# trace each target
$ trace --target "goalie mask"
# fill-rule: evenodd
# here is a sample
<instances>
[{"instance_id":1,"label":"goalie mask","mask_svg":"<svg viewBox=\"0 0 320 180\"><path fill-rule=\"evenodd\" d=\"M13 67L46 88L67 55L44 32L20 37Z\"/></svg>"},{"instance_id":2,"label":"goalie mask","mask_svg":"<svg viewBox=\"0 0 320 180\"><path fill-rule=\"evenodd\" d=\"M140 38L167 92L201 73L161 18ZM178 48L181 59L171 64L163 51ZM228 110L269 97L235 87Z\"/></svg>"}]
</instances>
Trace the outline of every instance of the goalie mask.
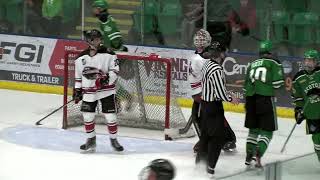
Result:
<instances>
[{"instance_id":1,"label":"goalie mask","mask_svg":"<svg viewBox=\"0 0 320 180\"><path fill-rule=\"evenodd\" d=\"M139 175L139 179L142 180L172 180L175 176L175 168L171 162L165 159L156 159L152 161L151 161L147 167L143 168Z\"/></svg>"},{"instance_id":2,"label":"goalie mask","mask_svg":"<svg viewBox=\"0 0 320 180\"><path fill-rule=\"evenodd\" d=\"M316 67L320 65L319 52L316 50L311 49L311 50L306 51L304 54L304 66L305 70L309 72L313 71Z\"/></svg>"},{"instance_id":3,"label":"goalie mask","mask_svg":"<svg viewBox=\"0 0 320 180\"><path fill-rule=\"evenodd\" d=\"M95 29L92 30L84 31L83 32L84 38L85 40L88 44L91 50L92 49L96 49L101 45L102 41L102 35L100 31Z\"/></svg>"},{"instance_id":4,"label":"goalie mask","mask_svg":"<svg viewBox=\"0 0 320 180\"><path fill-rule=\"evenodd\" d=\"M210 45L211 43L211 39L212 39L209 32L203 29L200 29L200 30L196 32L193 39L194 45L196 48L198 53L202 53L204 49Z\"/></svg>"}]
</instances>

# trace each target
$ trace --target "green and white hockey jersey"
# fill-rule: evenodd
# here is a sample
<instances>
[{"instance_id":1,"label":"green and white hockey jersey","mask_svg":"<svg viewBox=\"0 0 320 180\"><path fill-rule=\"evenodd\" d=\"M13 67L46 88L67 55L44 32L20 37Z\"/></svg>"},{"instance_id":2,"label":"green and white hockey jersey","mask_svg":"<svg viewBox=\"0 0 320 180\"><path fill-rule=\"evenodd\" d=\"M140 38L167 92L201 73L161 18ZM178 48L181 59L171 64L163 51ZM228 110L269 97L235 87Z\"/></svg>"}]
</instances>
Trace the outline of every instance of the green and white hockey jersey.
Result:
<instances>
[{"instance_id":1,"label":"green and white hockey jersey","mask_svg":"<svg viewBox=\"0 0 320 180\"><path fill-rule=\"evenodd\" d=\"M256 94L267 96L274 96L275 92L274 91L282 86L284 83L283 67L282 67L281 63L276 60L264 58L260 58L250 63L247 69L244 86L245 96L252 96Z\"/></svg>"},{"instance_id":2,"label":"green and white hockey jersey","mask_svg":"<svg viewBox=\"0 0 320 180\"><path fill-rule=\"evenodd\" d=\"M110 14L108 17L108 20L105 22L100 21L100 28L103 33L103 38L104 44L106 47L110 47L116 49L116 50L120 48L123 44L122 37L120 32L113 17Z\"/></svg>"},{"instance_id":3,"label":"green and white hockey jersey","mask_svg":"<svg viewBox=\"0 0 320 180\"><path fill-rule=\"evenodd\" d=\"M300 107L303 109L303 113L307 120L308 119L314 119L312 120L319 119L320 121L320 95L307 95L310 90L316 88L320 89L320 67L315 69L312 73L308 73L307 71L303 70L304 71L299 71L295 76L293 80L292 96L294 103L296 107Z\"/></svg>"}]
</instances>

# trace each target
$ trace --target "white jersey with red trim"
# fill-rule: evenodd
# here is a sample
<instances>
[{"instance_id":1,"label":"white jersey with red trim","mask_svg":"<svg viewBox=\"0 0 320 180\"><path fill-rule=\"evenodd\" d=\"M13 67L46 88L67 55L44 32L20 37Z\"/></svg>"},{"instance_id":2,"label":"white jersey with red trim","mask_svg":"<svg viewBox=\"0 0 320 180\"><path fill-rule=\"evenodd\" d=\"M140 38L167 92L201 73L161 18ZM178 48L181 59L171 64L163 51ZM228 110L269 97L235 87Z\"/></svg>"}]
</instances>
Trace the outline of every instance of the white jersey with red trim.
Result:
<instances>
[{"instance_id":1,"label":"white jersey with red trim","mask_svg":"<svg viewBox=\"0 0 320 180\"><path fill-rule=\"evenodd\" d=\"M86 54L81 56L75 60L75 88L82 88L84 93L83 96L83 101L92 102L98 100L116 93L115 86L117 78L117 75L119 71L119 65L118 60L116 55L105 53L98 53L92 57ZM100 76L109 75L109 82L107 86L99 87L99 89L96 85L96 79Z\"/></svg>"},{"instance_id":2,"label":"white jersey with red trim","mask_svg":"<svg viewBox=\"0 0 320 180\"><path fill-rule=\"evenodd\" d=\"M201 83L202 75L201 70L204 64L208 59L206 59L202 58L199 54L194 54L190 61L189 66L189 75L188 80L190 84L191 88L191 94L192 96L198 94L202 92L202 87Z\"/></svg>"}]
</instances>

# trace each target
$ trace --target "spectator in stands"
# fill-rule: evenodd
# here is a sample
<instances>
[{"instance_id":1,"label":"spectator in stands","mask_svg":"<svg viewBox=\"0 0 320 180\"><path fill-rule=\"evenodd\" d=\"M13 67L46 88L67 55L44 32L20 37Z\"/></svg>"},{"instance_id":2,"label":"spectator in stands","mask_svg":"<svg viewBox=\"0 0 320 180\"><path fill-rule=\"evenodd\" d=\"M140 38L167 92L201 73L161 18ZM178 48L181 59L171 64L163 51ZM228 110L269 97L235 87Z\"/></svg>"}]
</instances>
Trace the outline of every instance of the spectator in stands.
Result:
<instances>
[{"instance_id":1,"label":"spectator in stands","mask_svg":"<svg viewBox=\"0 0 320 180\"><path fill-rule=\"evenodd\" d=\"M149 41L155 37L157 41L157 44L164 45L166 44L165 41L164 37L162 33L159 29L158 8L163 6L161 5L161 0L151 0L149 1L147 0L143 3L145 3L144 8L144 23L144 28L143 30L144 40L143 44L146 44L146 40ZM132 16L133 22L133 27L130 29L128 42L138 44L136 43L141 43L142 39L141 38L141 34L142 30L140 24L141 26L141 7L138 7L136 11ZM147 42L148 45L151 42Z\"/></svg>"},{"instance_id":2,"label":"spectator in stands","mask_svg":"<svg viewBox=\"0 0 320 180\"><path fill-rule=\"evenodd\" d=\"M45 20L42 16L42 1L44 0L25 0L26 6L26 28L27 32L24 33L30 34L28 33L35 35L45 35L45 29L43 28L45 24Z\"/></svg>"},{"instance_id":3,"label":"spectator in stands","mask_svg":"<svg viewBox=\"0 0 320 180\"><path fill-rule=\"evenodd\" d=\"M81 8L82 0L63 0L62 11L62 24L63 28L61 33L63 36L64 37L71 34L76 32L76 26L79 25L80 25L81 19Z\"/></svg>"},{"instance_id":4,"label":"spectator in stands","mask_svg":"<svg viewBox=\"0 0 320 180\"><path fill-rule=\"evenodd\" d=\"M10 33L18 33L22 32L23 28L23 0L14 0L9 1L1 0L0 5L0 21L2 18L3 24L4 22L11 27L11 29Z\"/></svg>"},{"instance_id":5,"label":"spectator in stands","mask_svg":"<svg viewBox=\"0 0 320 180\"><path fill-rule=\"evenodd\" d=\"M243 35L244 36L249 35L249 29L245 22L242 22L238 14L234 9L228 0L210 0L208 1L207 2L207 31L210 33L211 37L219 42L229 49L230 47L232 36L233 29L234 27L235 31Z\"/></svg>"},{"instance_id":6,"label":"spectator in stands","mask_svg":"<svg viewBox=\"0 0 320 180\"><path fill-rule=\"evenodd\" d=\"M240 0L240 6L238 14L239 14L241 20L246 23L248 27L250 30L255 28L256 26L256 12L255 5L253 1L254 0Z\"/></svg>"},{"instance_id":7,"label":"spectator in stands","mask_svg":"<svg viewBox=\"0 0 320 180\"><path fill-rule=\"evenodd\" d=\"M61 0L43 0L42 7L42 16L47 20L46 23L46 31L48 34L49 35L53 36L57 36L61 35L62 19L62 15L63 1Z\"/></svg>"},{"instance_id":8,"label":"spectator in stands","mask_svg":"<svg viewBox=\"0 0 320 180\"><path fill-rule=\"evenodd\" d=\"M182 32L181 34L182 46L190 48L193 44L193 36L197 31L203 27L203 15L204 11L203 7L204 5L204 1L202 0L180 0L180 3L182 7L182 12L184 17L182 23Z\"/></svg>"},{"instance_id":9,"label":"spectator in stands","mask_svg":"<svg viewBox=\"0 0 320 180\"><path fill-rule=\"evenodd\" d=\"M240 4L240 8L236 10L238 13L240 20L247 25L248 29L250 29L251 34L255 34L257 32L256 25L256 11L255 4L253 0L239 0ZM256 51L257 44L257 40L254 39L250 37L245 37L241 34L237 33L233 33L232 48L234 49L238 49L248 51ZM233 32L238 32L241 28L241 26L237 25L236 24L233 28ZM244 40L247 43L243 44Z\"/></svg>"},{"instance_id":10,"label":"spectator in stands","mask_svg":"<svg viewBox=\"0 0 320 180\"><path fill-rule=\"evenodd\" d=\"M0 33L11 33L13 30L12 24L5 20L1 20L0 18Z\"/></svg>"}]
</instances>

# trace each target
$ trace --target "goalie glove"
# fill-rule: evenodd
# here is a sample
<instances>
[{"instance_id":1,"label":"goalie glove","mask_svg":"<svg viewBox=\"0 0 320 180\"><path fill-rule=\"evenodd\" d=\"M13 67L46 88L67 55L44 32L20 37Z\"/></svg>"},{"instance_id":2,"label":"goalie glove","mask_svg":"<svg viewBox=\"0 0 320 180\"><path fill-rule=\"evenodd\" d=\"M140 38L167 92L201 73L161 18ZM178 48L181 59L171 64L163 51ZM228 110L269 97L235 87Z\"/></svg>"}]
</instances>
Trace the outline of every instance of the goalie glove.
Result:
<instances>
[{"instance_id":1,"label":"goalie glove","mask_svg":"<svg viewBox=\"0 0 320 180\"><path fill-rule=\"evenodd\" d=\"M307 96L317 95L320 96L320 88L312 88L314 89L310 89L307 93Z\"/></svg>"},{"instance_id":2,"label":"goalie glove","mask_svg":"<svg viewBox=\"0 0 320 180\"><path fill-rule=\"evenodd\" d=\"M99 78L97 78L95 83L98 90L99 89L100 89L108 85L109 83L109 75L107 74L103 75L97 77Z\"/></svg>"},{"instance_id":3,"label":"goalie glove","mask_svg":"<svg viewBox=\"0 0 320 180\"><path fill-rule=\"evenodd\" d=\"M80 88L74 88L73 93L73 99L75 102L75 104L77 104L82 100L83 96L83 90Z\"/></svg>"},{"instance_id":4,"label":"goalie glove","mask_svg":"<svg viewBox=\"0 0 320 180\"><path fill-rule=\"evenodd\" d=\"M297 124L301 124L302 122L305 118L302 111L302 108L298 107L296 107L295 110L295 119Z\"/></svg>"}]
</instances>

